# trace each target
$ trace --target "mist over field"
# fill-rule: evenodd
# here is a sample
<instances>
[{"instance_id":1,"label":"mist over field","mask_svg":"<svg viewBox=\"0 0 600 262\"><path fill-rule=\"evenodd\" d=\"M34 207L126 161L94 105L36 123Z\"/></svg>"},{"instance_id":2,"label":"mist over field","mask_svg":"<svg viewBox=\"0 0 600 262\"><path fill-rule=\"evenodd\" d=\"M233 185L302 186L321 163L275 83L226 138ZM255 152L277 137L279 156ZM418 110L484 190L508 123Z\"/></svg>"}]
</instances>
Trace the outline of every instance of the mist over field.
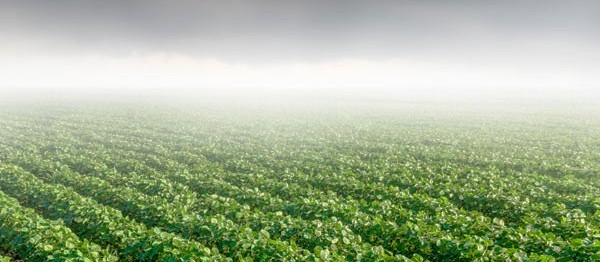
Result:
<instances>
[{"instance_id":1,"label":"mist over field","mask_svg":"<svg viewBox=\"0 0 600 262\"><path fill-rule=\"evenodd\" d=\"M151 106L185 110L200 110L206 108L229 110L298 111L317 111L333 115L342 113L355 114L369 112L375 116L379 113L384 114L403 113L417 110L444 113L479 113L499 116L521 115L534 113L550 116L558 114L583 114L597 117L600 110L600 94L594 90L571 89L567 90L525 90L516 92L504 90L481 90L461 88L443 89L430 88L412 89L370 88L289 88L285 89L269 88L208 88L186 89L180 88L135 90L124 88L120 89L5 89L1 91L0 105L22 107L39 105L50 106L102 106L111 104L115 106Z\"/></svg>"},{"instance_id":2,"label":"mist over field","mask_svg":"<svg viewBox=\"0 0 600 262\"><path fill-rule=\"evenodd\" d=\"M525 261L600 261L600 1L585 0L472 1L242 0L120 0L88 1L0 0L0 261Z\"/></svg>"}]
</instances>

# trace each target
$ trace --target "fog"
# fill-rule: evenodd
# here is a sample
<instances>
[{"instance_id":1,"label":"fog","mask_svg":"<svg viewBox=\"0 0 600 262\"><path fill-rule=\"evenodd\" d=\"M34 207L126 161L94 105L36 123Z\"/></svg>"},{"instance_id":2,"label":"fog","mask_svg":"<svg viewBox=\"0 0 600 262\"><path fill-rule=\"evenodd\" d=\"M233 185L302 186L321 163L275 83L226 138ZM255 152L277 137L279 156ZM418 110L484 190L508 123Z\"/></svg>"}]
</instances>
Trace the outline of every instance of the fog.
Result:
<instances>
[{"instance_id":1,"label":"fog","mask_svg":"<svg viewBox=\"0 0 600 262\"><path fill-rule=\"evenodd\" d=\"M343 98L355 101L360 99L404 101L500 101L545 100L592 101L600 92L600 4L596 1L351 1L272 1L264 0L242 1L66 1L8 1L0 1L0 91L4 97L64 97L77 93L79 98L97 94L130 94L124 97L183 97L199 99L233 97L236 102L244 99L262 101L289 99L327 101Z\"/></svg>"}]
</instances>

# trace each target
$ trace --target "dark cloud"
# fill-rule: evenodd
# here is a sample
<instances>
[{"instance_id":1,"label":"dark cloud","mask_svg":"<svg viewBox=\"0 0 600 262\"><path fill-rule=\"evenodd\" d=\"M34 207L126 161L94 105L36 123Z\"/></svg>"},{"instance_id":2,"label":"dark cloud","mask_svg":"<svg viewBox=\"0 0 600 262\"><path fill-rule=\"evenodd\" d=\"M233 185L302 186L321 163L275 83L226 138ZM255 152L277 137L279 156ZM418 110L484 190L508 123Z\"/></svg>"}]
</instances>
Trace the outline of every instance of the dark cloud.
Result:
<instances>
[{"instance_id":1,"label":"dark cloud","mask_svg":"<svg viewBox=\"0 0 600 262\"><path fill-rule=\"evenodd\" d=\"M600 1L557 1L551 0L521 1L405 1L307 0L303 1L259 0L244 1L226 0L197 1L185 0L106 0L102 1L84 0L0 0L0 31L4 38L17 39L19 43L28 42L35 49L58 52L82 52L116 54L134 51L156 51L177 52L190 55L230 60L292 60L355 57L401 57L430 54L441 55L466 55L472 52L497 53L503 49L518 50L522 43L568 43L598 48Z\"/></svg>"}]
</instances>

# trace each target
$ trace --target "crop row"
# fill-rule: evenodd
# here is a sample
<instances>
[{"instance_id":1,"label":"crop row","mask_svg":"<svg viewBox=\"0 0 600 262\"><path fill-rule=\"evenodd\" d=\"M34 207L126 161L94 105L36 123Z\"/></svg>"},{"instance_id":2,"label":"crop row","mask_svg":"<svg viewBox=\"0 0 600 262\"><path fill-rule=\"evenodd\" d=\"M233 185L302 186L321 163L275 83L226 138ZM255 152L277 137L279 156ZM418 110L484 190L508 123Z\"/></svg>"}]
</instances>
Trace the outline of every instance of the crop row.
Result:
<instances>
[{"instance_id":1,"label":"crop row","mask_svg":"<svg viewBox=\"0 0 600 262\"><path fill-rule=\"evenodd\" d=\"M8 251L17 254L19 258L29 261L116 261L117 258L111 255L109 251L85 240L80 240L70 229L66 227L60 222L47 220L37 214L31 209L25 208L20 205L18 201L0 191L0 248Z\"/></svg>"},{"instance_id":2,"label":"crop row","mask_svg":"<svg viewBox=\"0 0 600 262\"><path fill-rule=\"evenodd\" d=\"M24 171L18 167L10 165L3 165L0 169L0 188L24 204L42 212L44 216L50 219L60 219L79 236L93 241L101 245L115 249L119 254L120 259L125 261L134 260L148 261L165 260L202 260L207 259L214 255L210 248L204 247L199 244L162 231L156 228L149 229L122 215L119 211L102 205L90 199L83 197L72 190L60 185L54 185L46 184L33 175Z\"/></svg>"},{"instance_id":3,"label":"crop row","mask_svg":"<svg viewBox=\"0 0 600 262\"><path fill-rule=\"evenodd\" d=\"M492 185L492 192L486 187L487 194L482 194L478 190L477 177L495 175L485 171L471 170L475 174L460 175L464 180L460 183L470 186L457 193L446 192L452 190L436 190L438 185L444 186L443 181L433 180L430 168L433 164L428 165L428 170L415 170L397 169L405 166L392 165L390 171L379 167L389 167L388 163L370 164L380 170L365 169L362 161L341 161L333 162L329 159L322 159L317 163L332 163L328 166L319 165L311 167L308 161L297 161L305 158L301 155L295 155L296 161L278 161L276 166L269 166L270 170L274 168L276 175L287 169L299 169L303 172L311 174L315 172L330 174L335 174L335 171L328 171L332 166L339 167L347 166L346 170L362 170L370 175L365 179L374 179L376 173L386 173L379 176L385 178L390 182L400 186L422 191L437 197L436 192L440 192L454 202L467 208L480 211L493 217L499 217L511 222L525 217L523 211L515 213L515 209L523 208L521 196L528 196L529 201L548 203L565 203L568 209L578 208L589 214L593 214L598 205L595 199L582 197L581 193L591 190L597 195L598 190L586 184L573 184L566 187L545 176L517 176L501 173L502 180L492 179L488 182L501 182ZM247 163L251 162L255 165L265 161L253 158L248 161L238 161L233 171L240 170L250 170L254 172L265 172L255 167L248 167ZM144 133L145 140L138 141L141 144L147 144L148 137L157 141L166 141L165 135ZM441 177L447 181L453 177L457 177L457 174L451 174L439 172L437 177ZM396 175L411 173L420 180L414 181L405 180L410 177ZM536 183L542 182L545 187L524 187ZM302 163L302 166L293 166L281 165L281 163ZM238 152L250 147L243 148L229 147ZM445 170L456 170L464 167L448 168L447 165ZM183 140L188 144L194 144L195 140ZM127 146L128 144L121 141L115 145ZM309 152L305 154L313 159L315 154ZM427 189L420 186L429 182ZM560 192L577 194L558 194L554 191ZM398 184L398 179L403 179L404 183ZM501 200L497 197L501 195L507 200ZM348 156L340 155L338 159L343 159ZM311 179L314 184L322 182ZM220 149L221 156L227 153ZM437 160L445 165L449 162ZM208 154L214 156L216 152L210 152ZM127 133L120 136L126 139ZM181 152L169 152L174 155ZM353 162L362 165L357 167ZM353 175L347 172L343 175ZM423 178L431 178L424 181ZM505 184L508 180L511 184ZM544 191L535 190L540 188Z\"/></svg>"},{"instance_id":4,"label":"crop row","mask_svg":"<svg viewBox=\"0 0 600 262\"><path fill-rule=\"evenodd\" d=\"M300 131L301 121L256 124L238 119L222 121L225 125L184 124L169 120L179 126L167 127L144 117L131 120L97 115L94 120L78 114L57 116L49 113L48 117L19 119L1 128L4 136L2 160L24 167L46 182L66 185L81 194L113 207L146 225L155 226L220 250L226 256L233 256L240 248L226 249L218 236L207 242L180 229L190 219L192 227L197 228L215 218L230 223L221 232L240 232L237 228L249 228L248 234L254 239L263 238L309 250L317 257L329 256L333 259L380 248L383 253L410 256L418 253L429 259L517 259L548 260L552 257L564 260L587 260L597 258L600 251L599 191L593 178L598 158L590 149L594 139L580 136L581 146L568 145L567 136L551 138L529 134L523 140L513 133L518 129L504 127L484 135L474 128L446 125L442 133L422 128L419 124L392 123L379 126L367 126L364 121L357 127L344 127L340 122L324 123ZM175 212L175 218L157 213L162 207ZM122 194L133 200L113 196Z\"/></svg>"},{"instance_id":5,"label":"crop row","mask_svg":"<svg viewBox=\"0 0 600 262\"><path fill-rule=\"evenodd\" d=\"M443 254L447 257L449 255L447 254ZM202 181L201 179L200 181ZM422 224L421 226L423 226ZM396 211L397 211L397 210L396 209ZM309 210L309 212L310 212L310 211ZM422 248L422 247L421 246L421 248Z\"/></svg>"},{"instance_id":6,"label":"crop row","mask_svg":"<svg viewBox=\"0 0 600 262\"><path fill-rule=\"evenodd\" d=\"M363 245L357 237L338 223L324 223L317 221L306 221L283 216L280 211L267 214L252 212L246 207L213 195L209 195L202 199L196 199L193 205L182 205L165 202L162 198L149 198L130 189L118 186L114 188L97 179L79 176L64 169L54 173L51 168L39 163L34 166L24 161L25 157L18 157L21 165L31 168L37 173L47 173L46 180L50 182L55 181L81 189L80 192L87 195L100 194L93 198L106 200L109 205L131 209L122 211L144 221L155 218L154 223L163 225L167 230L182 228L177 232L187 237L197 239L203 237L208 241L214 241L220 238L226 239L228 232L241 225L247 225L256 229L265 228L271 236L277 239L293 240L300 245L314 248L321 246L332 248L332 254L344 253L347 258L359 256L366 257L377 255L371 247ZM122 176L111 170L98 170L99 176L114 182L123 182L129 185L135 184L138 177ZM202 212L202 217L189 215L188 209L193 208L197 209L204 206L212 212ZM232 219L237 223L226 222L226 227L216 228L214 222L223 220L223 216ZM312 231L306 231L312 228L322 231L322 235L314 236ZM164 217L164 214L172 215L176 218ZM194 229L200 232L183 231ZM236 242L244 246L243 241ZM291 239L298 236L302 237L299 239ZM118 191L120 196L113 195ZM148 211L153 206L157 208ZM144 180L151 181L151 177ZM279 225L272 221L279 221ZM245 231L246 235L252 231ZM47 166L53 163L46 162ZM246 220L248 223L239 223ZM135 198L135 203L130 200ZM172 221L180 221L178 224ZM338 236L330 236L334 233ZM261 236L249 236L259 238ZM143 203L144 199L149 199ZM382 252L381 256L386 256ZM129 202L125 202L127 198Z\"/></svg>"}]
</instances>

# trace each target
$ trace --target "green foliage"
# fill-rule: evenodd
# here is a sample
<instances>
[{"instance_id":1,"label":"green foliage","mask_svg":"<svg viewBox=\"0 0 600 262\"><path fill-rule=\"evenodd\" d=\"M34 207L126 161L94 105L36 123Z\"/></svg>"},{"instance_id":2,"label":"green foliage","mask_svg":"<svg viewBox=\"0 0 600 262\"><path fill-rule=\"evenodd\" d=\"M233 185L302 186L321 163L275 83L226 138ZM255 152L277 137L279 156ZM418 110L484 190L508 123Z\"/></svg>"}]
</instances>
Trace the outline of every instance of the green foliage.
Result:
<instances>
[{"instance_id":1,"label":"green foliage","mask_svg":"<svg viewBox=\"0 0 600 262\"><path fill-rule=\"evenodd\" d=\"M19 239L23 243L3 239L0 249L19 254L30 249L31 260L57 259L83 259L87 253L72 253L82 247L74 239L99 250L92 253L109 260L111 251L123 261L195 261L210 260L263 261L592 261L600 259L600 136L589 135L600 130L600 121L584 124L563 118L537 119L519 115L509 119L465 117L447 121L426 116L368 115L339 118L295 116L262 113L192 112L163 112L144 107L145 112L122 114L120 110L97 111L89 107L78 113L67 108L39 111L34 115L12 110L0 119L0 189L8 200L2 207L2 227L7 238ZM41 245L9 232L20 227L32 232L46 224L55 225L65 237L49 238ZM13 224L24 219L26 224Z\"/></svg>"},{"instance_id":2,"label":"green foliage","mask_svg":"<svg viewBox=\"0 0 600 262\"><path fill-rule=\"evenodd\" d=\"M21 207L17 201L0 192L0 247L4 249L18 254L20 258L30 261L114 261L118 260L106 250L85 240L81 241L69 228L65 227L62 223L54 221L49 221L36 214L33 210Z\"/></svg>"},{"instance_id":3,"label":"green foliage","mask_svg":"<svg viewBox=\"0 0 600 262\"><path fill-rule=\"evenodd\" d=\"M81 236L118 250L122 260L139 260L143 261L168 260L179 260L207 258L211 255L211 251L204 248L200 244L183 239L155 228L151 230L123 216L117 211L109 207L103 206L92 200L84 198L63 186L46 184L31 174L23 171L19 167L11 166L0 166L0 189L10 194L25 204L43 212L45 216L54 219L60 219L75 232ZM44 246L45 251L53 246Z\"/></svg>"}]
</instances>

